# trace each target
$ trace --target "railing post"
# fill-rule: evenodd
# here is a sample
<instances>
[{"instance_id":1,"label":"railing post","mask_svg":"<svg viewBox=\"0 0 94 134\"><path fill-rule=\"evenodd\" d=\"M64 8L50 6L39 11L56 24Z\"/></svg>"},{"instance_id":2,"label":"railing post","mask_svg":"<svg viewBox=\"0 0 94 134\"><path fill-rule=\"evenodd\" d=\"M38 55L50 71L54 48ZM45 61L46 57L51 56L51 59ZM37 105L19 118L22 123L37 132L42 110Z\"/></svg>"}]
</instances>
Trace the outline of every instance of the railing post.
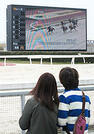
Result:
<instances>
[{"instance_id":1,"label":"railing post","mask_svg":"<svg viewBox=\"0 0 94 134\"><path fill-rule=\"evenodd\" d=\"M21 95L21 111L22 113L24 108L25 102L25 96L23 95ZM22 134L25 134L25 131L22 130Z\"/></svg>"},{"instance_id":2,"label":"railing post","mask_svg":"<svg viewBox=\"0 0 94 134\"><path fill-rule=\"evenodd\" d=\"M42 64L42 56L41 59L40 64Z\"/></svg>"},{"instance_id":3,"label":"railing post","mask_svg":"<svg viewBox=\"0 0 94 134\"><path fill-rule=\"evenodd\" d=\"M52 57L50 58L51 64L52 66Z\"/></svg>"},{"instance_id":4,"label":"railing post","mask_svg":"<svg viewBox=\"0 0 94 134\"><path fill-rule=\"evenodd\" d=\"M83 56L83 60L85 64L85 58Z\"/></svg>"},{"instance_id":5,"label":"railing post","mask_svg":"<svg viewBox=\"0 0 94 134\"><path fill-rule=\"evenodd\" d=\"M30 64L32 64L32 61L30 57Z\"/></svg>"},{"instance_id":6,"label":"railing post","mask_svg":"<svg viewBox=\"0 0 94 134\"><path fill-rule=\"evenodd\" d=\"M22 113L24 108L25 102L25 96L23 95L21 95L21 111Z\"/></svg>"},{"instance_id":7,"label":"railing post","mask_svg":"<svg viewBox=\"0 0 94 134\"><path fill-rule=\"evenodd\" d=\"M6 56L4 59L4 66L6 66Z\"/></svg>"},{"instance_id":8,"label":"railing post","mask_svg":"<svg viewBox=\"0 0 94 134\"><path fill-rule=\"evenodd\" d=\"M74 64L75 60L75 57L72 57L71 64L75 65Z\"/></svg>"}]
</instances>

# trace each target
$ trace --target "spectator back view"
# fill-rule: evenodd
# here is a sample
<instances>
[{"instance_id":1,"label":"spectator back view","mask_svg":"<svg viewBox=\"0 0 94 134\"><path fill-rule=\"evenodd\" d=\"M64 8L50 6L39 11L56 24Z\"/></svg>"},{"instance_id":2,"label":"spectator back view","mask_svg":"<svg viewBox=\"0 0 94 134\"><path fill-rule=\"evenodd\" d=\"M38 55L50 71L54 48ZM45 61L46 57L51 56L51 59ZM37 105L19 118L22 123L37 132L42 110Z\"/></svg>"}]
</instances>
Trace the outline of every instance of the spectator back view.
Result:
<instances>
[{"instance_id":1,"label":"spectator back view","mask_svg":"<svg viewBox=\"0 0 94 134\"><path fill-rule=\"evenodd\" d=\"M71 133L69 134L73 134L74 126L75 123L79 115L81 114L82 110L83 95L81 89L78 88L79 80L79 75L76 69L68 67L61 69L59 76L60 81L61 83L64 87L65 88L64 93L62 93L59 97L60 105L59 103L58 118L58 125L62 127L62 132L63 130L64 134L67 134L67 130ZM88 134L88 128L90 116L90 100L88 96L86 94L85 97L85 113L86 123L85 130L84 134Z\"/></svg>"},{"instance_id":2,"label":"spectator back view","mask_svg":"<svg viewBox=\"0 0 94 134\"><path fill-rule=\"evenodd\" d=\"M24 108L22 115L19 120L19 124L21 129L26 130L27 130L26 134L57 134L57 116L59 100L58 97L57 86L55 78L52 74L48 73L45 73L41 75L35 87L31 92L32 97L28 100Z\"/></svg>"}]
</instances>

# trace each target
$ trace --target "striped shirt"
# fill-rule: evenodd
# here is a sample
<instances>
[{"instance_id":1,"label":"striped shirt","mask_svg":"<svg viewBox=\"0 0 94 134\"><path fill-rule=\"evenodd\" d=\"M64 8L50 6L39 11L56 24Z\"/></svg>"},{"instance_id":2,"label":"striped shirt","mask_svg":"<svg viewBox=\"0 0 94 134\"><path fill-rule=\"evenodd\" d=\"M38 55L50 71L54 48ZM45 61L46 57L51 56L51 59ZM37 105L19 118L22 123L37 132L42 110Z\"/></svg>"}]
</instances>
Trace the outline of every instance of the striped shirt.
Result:
<instances>
[{"instance_id":1,"label":"striped shirt","mask_svg":"<svg viewBox=\"0 0 94 134\"><path fill-rule=\"evenodd\" d=\"M73 134L73 131L74 125L78 116L81 114L82 110L82 92L79 88L75 88L77 89L67 90L65 89L64 93L59 96L59 101L60 101L59 105L58 116L58 125L62 127L63 128L63 126L67 126L67 127L71 134ZM85 133L83 134L88 134L88 126L90 118L90 100L88 96L86 94L85 97L85 110L86 124ZM61 130L63 131L63 129ZM64 134L66 134L65 132Z\"/></svg>"}]
</instances>

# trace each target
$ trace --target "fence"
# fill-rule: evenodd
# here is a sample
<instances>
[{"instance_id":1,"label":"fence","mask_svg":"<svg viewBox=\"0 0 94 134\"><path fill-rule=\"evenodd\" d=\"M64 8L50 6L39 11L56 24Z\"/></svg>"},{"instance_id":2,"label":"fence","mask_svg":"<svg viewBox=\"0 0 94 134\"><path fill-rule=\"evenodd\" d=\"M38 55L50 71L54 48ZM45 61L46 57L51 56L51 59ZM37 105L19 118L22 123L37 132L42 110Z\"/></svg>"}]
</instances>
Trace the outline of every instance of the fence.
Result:
<instances>
[{"instance_id":1,"label":"fence","mask_svg":"<svg viewBox=\"0 0 94 134\"><path fill-rule=\"evenodd\" d=\"M15 84L14 86L12 85L8 85L10 86L10 90L8 86L3 86L3 84L0 88L0 134L24 134L25 132L20 130L18 122L20 117L25 104L25 103L29 97L32 97L29 94L30 90L34 87L35 84L30 84L30 83L26 85L25 84L18 85ZM91 125L94 124L94 120L93 122L94 116L94 109L93 111L94 103L93 105L94 99L94 80L82 80L81 82L80 80L80 85L79 87L86 92L87 92L91 99L92 104L91 109L92 113L91 111L91 119L90 123ZM58 87L58 91L60 94L63 90L63 88L62 88L60 83L57 83ZM88 81L88 85L86 84Z\"/></svg>"},{"instance_id":2,"label":"fence","mask_svg":"<svg viewBox=\"0 0 94 134\"><path fill-rule=\"evenodd\" d=\"M74 64L75 63L75 59L78 58L82 58L84 63L85 63L85 58L94 57L94 55L84 55L78 54L80 55L12 55L0 56L0 59L4 59L4 66L6 66L7 60L8 59L10 59L15 58L13 59L25 58L29 59L31 65L32 61L32 59L40 59L40 64L42 64L43 59L50 59L50 60L51 65L53 61L51 60L54 58L58 59L56 58L60 59L58 58L63 59L67 59L65 58L70 59L71 59L71 64Z\"/></svg>"}]
</instances>

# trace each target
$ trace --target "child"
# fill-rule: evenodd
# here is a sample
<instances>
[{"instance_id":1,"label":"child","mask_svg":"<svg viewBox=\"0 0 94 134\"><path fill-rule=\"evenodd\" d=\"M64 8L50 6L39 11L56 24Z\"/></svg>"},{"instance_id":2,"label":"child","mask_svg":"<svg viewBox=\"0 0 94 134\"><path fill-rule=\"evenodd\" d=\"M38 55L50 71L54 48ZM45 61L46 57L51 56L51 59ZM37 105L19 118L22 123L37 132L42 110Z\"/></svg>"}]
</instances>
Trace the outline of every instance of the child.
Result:
<instances>
[{"instance_id":1,"label":"child","mask_svg":"<svg viewBox=\"0 0 94 134\"><path fill-rule=\"evenodd\" d=\"M59 96L59 102L60 100L58 115L58 125L62 127L62 130L64 134L67 134L66 130L67 131L71 132L69 133L72 134L73 134L74 125L76 121L78 116L81 114L82 110L82 91L78 88L79 80L79 76L77 70L73 68L68 67L61 69L61 70L59 74L59 78L61 83L64 87L65 89L63 94ZM85 111L86 123L85 134L89 133L88 132L88 127L90 116L90 100L88 96L86 94L85 97Z\"/></svg>"}]
</instances>

